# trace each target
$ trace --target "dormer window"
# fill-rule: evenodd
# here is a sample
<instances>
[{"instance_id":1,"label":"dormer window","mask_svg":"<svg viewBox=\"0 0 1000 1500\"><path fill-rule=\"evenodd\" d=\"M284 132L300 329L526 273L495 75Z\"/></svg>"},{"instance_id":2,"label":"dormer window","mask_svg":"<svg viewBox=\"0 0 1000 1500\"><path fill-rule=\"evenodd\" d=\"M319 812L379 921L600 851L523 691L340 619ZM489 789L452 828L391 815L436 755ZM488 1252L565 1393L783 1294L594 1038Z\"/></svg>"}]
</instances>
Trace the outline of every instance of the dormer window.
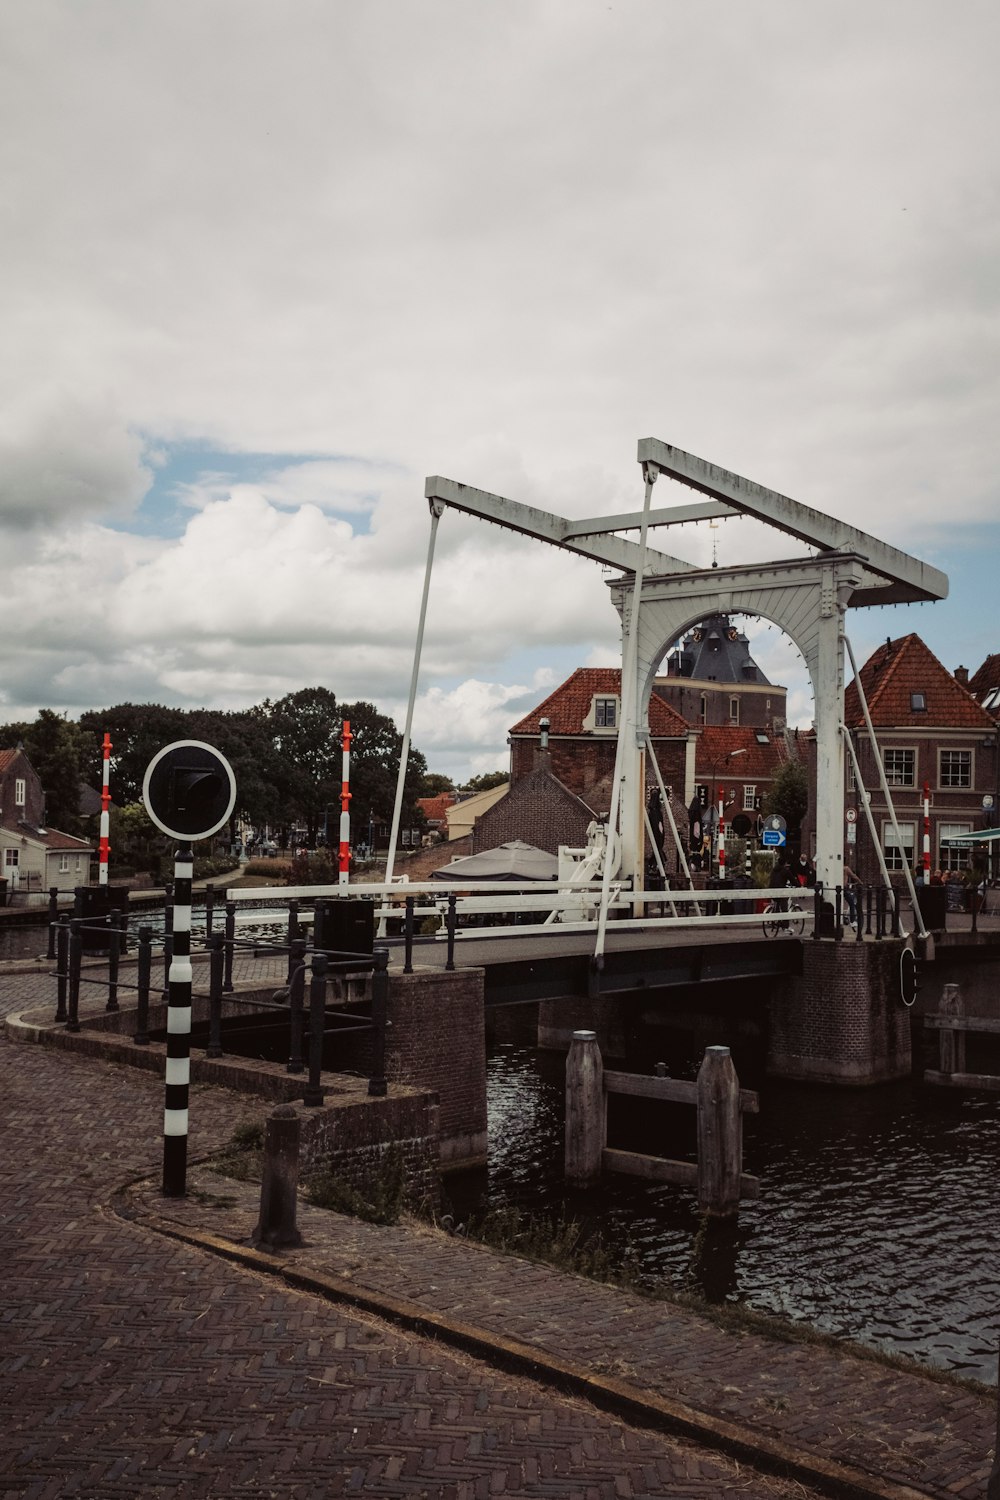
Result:
<instances>
[{"instance_id":1,"label":"dormer window","mask_svg":"<svg viewBox=\"0 0 1000 1500\"><path fill-rule=\"evenodd\" d=\"M926 696L924 692L913 691L910 696L910 703L911 711L916 712L926 712L927 707L926 700Z\"/></svg>"},{"instance_id":2,"label":"dormer window","mask_svg":"<svg viewBox=\"0 0 1000 1500\"><path fill-rule=\"evenodd\" d=\"M616 731L619 720L619 699L617 695L605 694L593 695L590 708L582 727L585 732L607 733Z\"/></svg>"}]
</instances>

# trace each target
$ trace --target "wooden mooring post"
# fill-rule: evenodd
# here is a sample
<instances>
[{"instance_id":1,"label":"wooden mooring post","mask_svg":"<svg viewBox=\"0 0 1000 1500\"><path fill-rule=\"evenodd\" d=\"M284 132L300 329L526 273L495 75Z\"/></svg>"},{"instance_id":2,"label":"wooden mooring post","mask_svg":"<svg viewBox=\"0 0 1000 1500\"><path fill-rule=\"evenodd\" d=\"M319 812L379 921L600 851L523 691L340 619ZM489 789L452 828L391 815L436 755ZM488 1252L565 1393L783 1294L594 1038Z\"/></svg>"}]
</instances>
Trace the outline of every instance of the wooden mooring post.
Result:
<instances>
[{"instance_id":1,"label":"wooden mooring post","mask_svg":"<svg viewBox=\"0 0 1000 1500\"><path fill-rule=\"evenodd\" d=\"M924 1071L924 1083L1000 1093L1000 1075L970 1073L966 1071L966 1037L969 1032L1000 1035L1000 1017L970 1017L965 1014L964 998L958 984L945 984L938 1013L924 1016L924 1027L939 1032L939 1069Z\"/></svg>"},{"instance_id":2,"label":"wooden mooring post","mask_svg":"<svg viewBox=\"0 0 1000 1500\"><path fill-rule=\"evenodd\" d=\"M565 1171L567 1180L580 1187L596 1184L603 1170L617 1171L651 1180L697 1187L700 1208L712 1216L727 1217L737 1214L741 1198L754 1199L759 1196L759 1180L742 1171L742 1114L757 1112L759 1105L757 1093L740 1088L728 1046L707 1047L697 1082L605 1071L594 1031L576 1031L567 1057ZM697 1109L698 1164L609 1148L606 1144L606 1099L610 1092L691 1104Z\"/></svg>"}]
</instances>

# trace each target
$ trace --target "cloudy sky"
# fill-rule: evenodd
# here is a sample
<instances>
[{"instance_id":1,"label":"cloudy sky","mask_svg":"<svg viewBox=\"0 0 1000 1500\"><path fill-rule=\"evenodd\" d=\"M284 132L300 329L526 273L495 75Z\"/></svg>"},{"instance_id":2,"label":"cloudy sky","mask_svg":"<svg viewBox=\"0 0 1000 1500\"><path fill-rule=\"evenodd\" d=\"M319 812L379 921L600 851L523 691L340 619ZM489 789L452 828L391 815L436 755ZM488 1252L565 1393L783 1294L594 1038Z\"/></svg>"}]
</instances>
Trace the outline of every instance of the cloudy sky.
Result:
<instances>
[{"instance_id":1,"label":"cloudy sky","mask_svg":"<svg viewBox=\"0 0 1000 1500\"><path fill-rule=\"evenodd\" d=\"M638 437L656 436L871 531L949 573L947 603L851 614L849 630L859 658L882 638L916 628L950 669L1000 650L996 620L998 371L1000 9L984 0L343 0L0 0L0 556L0 721L131 700L235 708L317 683L403 716L429 529L423 477L437 473L571 516L639 507ZM619 626L598 567L450 512L441 520L414 737L434 769L463 774L504 765L506 728L576 666L615 661ZM654 543L698 563L740 561L752 546L739 520L659 534ZM792 717L808 723L812 705L795 651L772 630L757 641L764 670L792 687ZM693 497L661 480L656 504ZM794 546L772 534L771 556L791 556Z\"/></svg>"}]
</instances>

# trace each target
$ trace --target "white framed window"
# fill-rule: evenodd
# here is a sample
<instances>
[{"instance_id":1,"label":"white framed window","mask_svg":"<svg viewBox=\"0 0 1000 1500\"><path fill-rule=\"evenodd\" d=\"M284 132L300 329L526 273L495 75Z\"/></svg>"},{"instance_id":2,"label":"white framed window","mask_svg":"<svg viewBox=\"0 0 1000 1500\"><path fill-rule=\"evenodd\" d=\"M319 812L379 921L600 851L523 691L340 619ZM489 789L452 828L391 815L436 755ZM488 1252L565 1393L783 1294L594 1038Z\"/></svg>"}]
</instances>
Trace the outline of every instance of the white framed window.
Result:
<instances>
[{"instance_id":1,"label":"white framed window","mask_svg":"<svg viewBox=\"0 0 1000 1500\"><path fill-rule=\"evenodd\" d=\"M700 721L704 726L708 721L708 699L707 694L703 693L700 696L699 716Z\"/></svg>"},{"instance_id":2,"label":"white framed window","mask_svg":"<svg viewBox=\"0 0 1000 1500\"><path fill-rule=\"evenodd\" d=\"M19 858L20 852L18 848L6 848L3 852L4 856L3 861L3 867L7 871L16 869L19 865Z\"/></svg>"},{"instance_id":3,"label":"white framed window","mask_svg":"<svg viewBox=\"0 0 1000 1500\"><path fill-rule=\"evenodd\" d=\"M757 796L757 788L756 784L744 784L743 789L743 811L754 811L756 808Z\"/></svg>"},{"instance_id":4,"label":"white framed window","mask_svg":"<svg viewBox=\"0 0 1000 1500\"><path fill-rule=\"evenodd\" d=\"M24 807L26 803L26 780L23 778L15 778L15 797L14 795L15 806Z\"/></svg>"},{"instance_id":5,"label":"white framed window","mask_svg":"<svg viewBox=\"0 0 1000 1500\"><path fill-rule=\"evenodd\" d=\"M65 853L60 855L58 870L59 868L59 873L64 874L69 872L70 866L69 855Z\"/></svg>"},{"instance_id":6,"label":"white framed window","mask_svg":"<svg viewBox=\"0 0 1000 1500\"><path fill-rule=\"evenodd\" d=\"M729 703L729 719L731 724L739 724L740 720L740 700L738 696L730 696Z\"/></svg>"},{"instance_id":7,"label":"white framed window","mask_svg":"<svg viewBox=\"0 0 1000 1500\"><path fill-rule=\"evenodd\" d=\"M971 849L967 846L948 847L946 841L959 835L968 833L972 830L968 823L943 823L938 826L938 866L944 870L964 870L970 867L971 859Z\"/></svg>"},{"instance_id":8,"label":"white framed window","mask_svg":"<svg viewBox=\"0 0 1000 1500\"><path fill-rule=\"evenodd\" d=\"M969 789L972 783L972 750L939 750L939 787L943 789Z\"/></svg>"},{"instance_id":9,"label":"white framed window","mask_svg":"<svg viewBox=\"0 0 1000 1500\"><path fill-rule=\"evenodd\" d=\"M75 867L77 875L82 872L83 860L81 855L77 855Z\"/></svg>"},{"instance_id":10,"label":"white framed window","mask_svg":"<svg viewBox=\"0 0 1000 1500\"><path fill-rule=\"evenodd\" d=\"M915 765L916 757L914 749L892 748L883 750L883 758L887 782L890 787L913 787L915 783Z\"/></svg>"},{"instance_id":11,"label":"white framed window","mask_svg":"<svg viewBox=\"0 0 1000 1500\"><path fill-rule=\"evenodd\" d=\"M617 724L617 699L613 697L596 697L595 702L595 726L599 728L614 728Z\"/></svg>"},{"instance_id":12,"label":"white framed window","mask_svg":"<svg viewBox=\"0 0 1000 1500\"><path fill-rule=\"evenodd\" d=\"M899 840L892 823L883 823L883 846L887 868L892 871L898 871L914 865L915 834L916 825L912 822L899 822Z\"/></svg>"},{"instance_id":13,"label":"white framed window","mask_svg":"<svg viewBox=\"0 0 1000 1500\"><path fill-rule=\"evenodd\" d=\"M848 756L847 761L847 790L854 792L857 788L857 784L854 763Z\"/></svg>"}]
</instances>

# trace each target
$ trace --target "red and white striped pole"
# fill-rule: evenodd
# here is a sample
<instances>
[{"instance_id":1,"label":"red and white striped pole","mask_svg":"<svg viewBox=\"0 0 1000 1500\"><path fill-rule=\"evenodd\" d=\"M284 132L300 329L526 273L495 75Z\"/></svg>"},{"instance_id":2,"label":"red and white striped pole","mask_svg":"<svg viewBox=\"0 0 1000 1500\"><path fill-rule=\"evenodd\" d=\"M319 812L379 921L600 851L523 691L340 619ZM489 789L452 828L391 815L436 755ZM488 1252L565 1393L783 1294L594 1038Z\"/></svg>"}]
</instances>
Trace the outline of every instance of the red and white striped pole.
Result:
<instances>
[{"instance_id":1,"label":"red and white striped pole","mask_svg":"<svg viewBox=\"0 0 1000 1500\"><path fill-rule=\"evenodd\" d=\"M929 811L930 785L925 781L923 788L923 865L925 884L929 884L931 864L930 849L930 820Z\"/></svg>"},{"instance_id":2,"label":"red and white striped pole","mask_svg":"<svg viewBox=\"0 0 1000 1500\"><path fill-rule=\"evenodd\" d=\"M721 786L719 790L718 813L718 871L720 882L725 876L725 845L724 790Z\"/></svg>"},{"instance_id":3,"label":"red and white striped pole","mask_svg":"<svg viewBox=\"0 0 1000 1500\"><path fill-rule=\"evenodd\" d=\"M109 767L112 744L109 735L106 731L103 742L103 765L99 849L99 885L106 886L109 881L109 872L108 865L110 849L109 834L110 823L109 814L110 803L109 778Z\"/></svg>"},{"instance_id":4,"label":"red and white striped pole","mask_svg":"<svg viewBox=\"0 0 1000 1500\"><path fill-rule=\"evenodd\" d=\"M349 882L350 850L350 821L349 806L351 795L349 790L350 772L350 746L352 738L349 721L344 721L342 742L343 759L340 828L339 863L339 885L346 886Z\"/></svg>"}]
</instances>

